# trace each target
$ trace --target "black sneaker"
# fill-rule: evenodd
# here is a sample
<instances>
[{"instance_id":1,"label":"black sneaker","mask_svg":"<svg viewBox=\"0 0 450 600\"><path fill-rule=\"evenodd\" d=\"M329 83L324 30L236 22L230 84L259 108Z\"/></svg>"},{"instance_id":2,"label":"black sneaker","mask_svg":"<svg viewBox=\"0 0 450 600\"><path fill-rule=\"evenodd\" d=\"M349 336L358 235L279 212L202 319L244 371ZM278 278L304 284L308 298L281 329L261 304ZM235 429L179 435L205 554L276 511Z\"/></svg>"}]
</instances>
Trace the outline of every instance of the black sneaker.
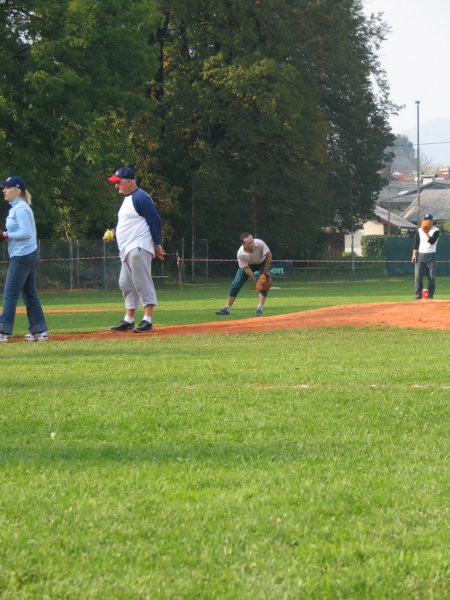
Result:
<instances>
[{"instance_id":1,"label":"black sneaker","mask_svg":"<svg viewBox=\"0 0 450 600\"><path fill-rule=\"evenodd\" d=\"M148 332L152 331L152 323L149 322L145 320L142 320L135 328L134 326L133 332L137 333Z\"/></svg>"},{"instance_id":2,"label":"black sneaker","mask_svg":"<svg viewBox=\"0 0 450 600\"><path fill-rule=\"evenodd\" d=\"M215 313L217 315L230 315L230 308L226 307L220 310Z\"/></svg>"},{"instance_id":3,"label":"black sneaker","mask_svg":"<svg viewBox=\"0 0 450 600\"><path fill-rule=\"evenodd\" d=\"M127 322L123 320L117 325L109 328L111 331L118 332L124 332L133 330L134 326L134 322L130 323Z\"/></svg>"}]
</instances>

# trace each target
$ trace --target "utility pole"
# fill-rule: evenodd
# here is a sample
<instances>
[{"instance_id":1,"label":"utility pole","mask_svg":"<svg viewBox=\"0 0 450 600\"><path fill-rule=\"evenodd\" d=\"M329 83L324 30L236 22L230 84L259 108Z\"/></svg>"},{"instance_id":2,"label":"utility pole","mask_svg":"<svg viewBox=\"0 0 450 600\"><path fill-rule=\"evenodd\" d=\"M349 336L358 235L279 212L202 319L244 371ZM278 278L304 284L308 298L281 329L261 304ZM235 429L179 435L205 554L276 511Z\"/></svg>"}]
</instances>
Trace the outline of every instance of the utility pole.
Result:
<instances>
[{"instance_id":1,"label":"utility pole","mask_svg":"<svg viewBox=\"0 0 450 600\"><path fill-rule=\"evenodd\" d=\"M350 172L350 201L351 223L351 259L352 273L352 277L355 278L355 263L354 240L354 229L353 206L353 170L351 167Z\"/></svg>"},{"instance_id":2,"label":"utility pole","mask_svg":"<svg viewBox=\"0 0 450 600\"><path fill-rule=\"evenodd\" d=\"M419 133L420 129L419 124L419 114L420 100L415 101L417 108L417 170L417 192L418 214L418 218L417 225L419 225L421 221L420 193L420 152Z\"/></svg>"},{"instance_id":3,"label":"utility pole","mask_svg":"<svg viewBox=\"0 0 450 600\"><path fill-rule=\"evenodd\" d=\"M192 199L191 222L191 255L192 259L191 264L191 277L193 283L195 280L195 192L196 194L195 185L195 171L192 174Z\"/></svg>"}]
</instances>

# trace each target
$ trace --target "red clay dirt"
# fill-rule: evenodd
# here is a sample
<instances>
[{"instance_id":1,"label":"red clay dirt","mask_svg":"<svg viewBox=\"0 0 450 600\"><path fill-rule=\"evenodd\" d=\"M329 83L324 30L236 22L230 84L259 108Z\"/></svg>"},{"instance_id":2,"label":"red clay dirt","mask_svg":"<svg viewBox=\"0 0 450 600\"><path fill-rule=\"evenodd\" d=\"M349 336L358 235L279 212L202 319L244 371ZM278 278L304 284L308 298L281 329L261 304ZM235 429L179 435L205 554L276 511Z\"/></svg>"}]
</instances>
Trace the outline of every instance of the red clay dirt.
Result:
<instances>
[{"instance_id":1,"label":"red clay dirt","mask_svg":"<svg viewBox=\"0 0 450 600\"><path fill-rule=\"evenodd\" d=\"M385 325L393 327L444 330L450 329L450 301L436 300L420 300L405 302L383 302L334 306L307 311L273 316L265 316L239 320L232 320L226 317L219 320L205 323L167 326L155 326L154 330L148 334L118 333L107 331L93 333L55 334L50 333L50 340L57 341L95 339L107 339L116 340L123 337L141 338L145 336L150 337L165 337L177 335L212 334L225 334L307 328L353 326L357 327L379 325ZM9 341L20 341L22 338L14 338ZM69 312L78 312L76 308ZM57 311L47 310L48 313Z\"/></svg>"}]
</instances>

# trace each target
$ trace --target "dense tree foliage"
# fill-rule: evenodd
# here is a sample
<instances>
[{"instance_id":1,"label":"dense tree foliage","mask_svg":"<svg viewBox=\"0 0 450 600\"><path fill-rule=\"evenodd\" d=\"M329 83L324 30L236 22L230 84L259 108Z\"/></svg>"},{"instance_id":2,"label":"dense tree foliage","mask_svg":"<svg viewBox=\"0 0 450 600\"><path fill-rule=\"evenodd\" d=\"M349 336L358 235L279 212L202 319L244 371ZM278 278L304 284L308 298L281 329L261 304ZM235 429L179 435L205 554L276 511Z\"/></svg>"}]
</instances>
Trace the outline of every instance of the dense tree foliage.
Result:
<instances>
[{"instance_id":1,"label":"dense tree foliage","mask_svg":"<svg viewBox=\"0 0 450 600\"><path fill-rule=\"evenodd\" d=\"M4 37L2 42L3 64L9 65L9 71L1 80L0 89L2 110L1 133L4 140L1 156L2 172L20 174L25 177L34 195L40 235L77 236L97 234L113 217L111 210L111 190L104 184L106 174L122 162L129 162L133 156L133 145L130 133L130 123L139 112L152 110L152 102L147 93L149 74L155 70L156 54L147 42L156 25L154 2L110 0L95 3L88 0L26 0L6 3L1 14ZM135 24L131 36L129 24Z\"/></svg>"},{"instance_id":2,"label":"dense tree foliage","mask_svg":"<svg viewBox=\"0 0 450 600\"><path fill-rule=\"evenodd\" d=\"M235 248L239 234L246 229L266 239L278 257L317 253L323 229L329 225L348 230L370 215L381 182L376 172L384 162L383 149L393 142L386 121L395 108L389 102L387 86L376 57L385 29L379 18L365 19L359 0L106 0L10 0L0 4L0 20L5 34L0 42L0 56L6 68L0 79L0 162L3 173L24 175L36 199L36 214L41 236L97 237L102 229L113 221L118 202L115 191L105 184L106 177L119 163L135 166L142 187L149 190L164 218L166 241L179 248L181 239L208 238L212 255L219 256Z\"/></svg>"},{"instance_id":3,"label":"dense tree foliage","mask_svg":"<svg viewBox=\"0 0 450 600\"><path fill-rule=\"evenodd\" d=\"M394 172L398 172L408 174L415 170L417 166L417 157L414 146L410 139L405 135L397 135L393 145L387 148L386 152L389 158L389 159L383 171L386 177L389 178Z\"/></svg>"}]
</instances>

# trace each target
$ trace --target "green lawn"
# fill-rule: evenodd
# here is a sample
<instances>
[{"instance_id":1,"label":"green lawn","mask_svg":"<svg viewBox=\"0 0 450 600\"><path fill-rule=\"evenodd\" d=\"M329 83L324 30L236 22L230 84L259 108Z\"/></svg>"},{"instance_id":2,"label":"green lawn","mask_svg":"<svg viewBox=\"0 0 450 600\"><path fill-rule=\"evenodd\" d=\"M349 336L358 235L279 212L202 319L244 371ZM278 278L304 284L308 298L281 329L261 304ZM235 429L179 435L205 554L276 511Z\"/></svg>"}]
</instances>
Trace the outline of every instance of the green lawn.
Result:
<instances>
[{"instance_id":1,"label":"green lawn","mask_svg":"<svg viewBox=\"0 0 450 600\"><path fill-rule=\"evenodd\" d=\"M448 331L401 330L378 326L370 328L339 328L230 335L120 338L117 342L88 340L37 344L4 344L0 351L0 597L7 599L286 599L359 598L443 599L449 596L448 475L448 441L450 382L448 363L450 344ZM383 282L291 282L272 292L268 315L340 303L411 299L411 281ZM159 289L158 324L215 319L213 312L227 291L224 284ZM106 316L105 326L122 314L120 295L99 293L67 295L41 294L46 307L82 306L117 307L117 313L96 313L94 321L80 325L75 315L48 315L52 327L61 331L99 326L99 316ZM248 289L233 317L253 316L254 297ZM444 299L444 278L439 284Z\"/></svg>"}]
</instances>

